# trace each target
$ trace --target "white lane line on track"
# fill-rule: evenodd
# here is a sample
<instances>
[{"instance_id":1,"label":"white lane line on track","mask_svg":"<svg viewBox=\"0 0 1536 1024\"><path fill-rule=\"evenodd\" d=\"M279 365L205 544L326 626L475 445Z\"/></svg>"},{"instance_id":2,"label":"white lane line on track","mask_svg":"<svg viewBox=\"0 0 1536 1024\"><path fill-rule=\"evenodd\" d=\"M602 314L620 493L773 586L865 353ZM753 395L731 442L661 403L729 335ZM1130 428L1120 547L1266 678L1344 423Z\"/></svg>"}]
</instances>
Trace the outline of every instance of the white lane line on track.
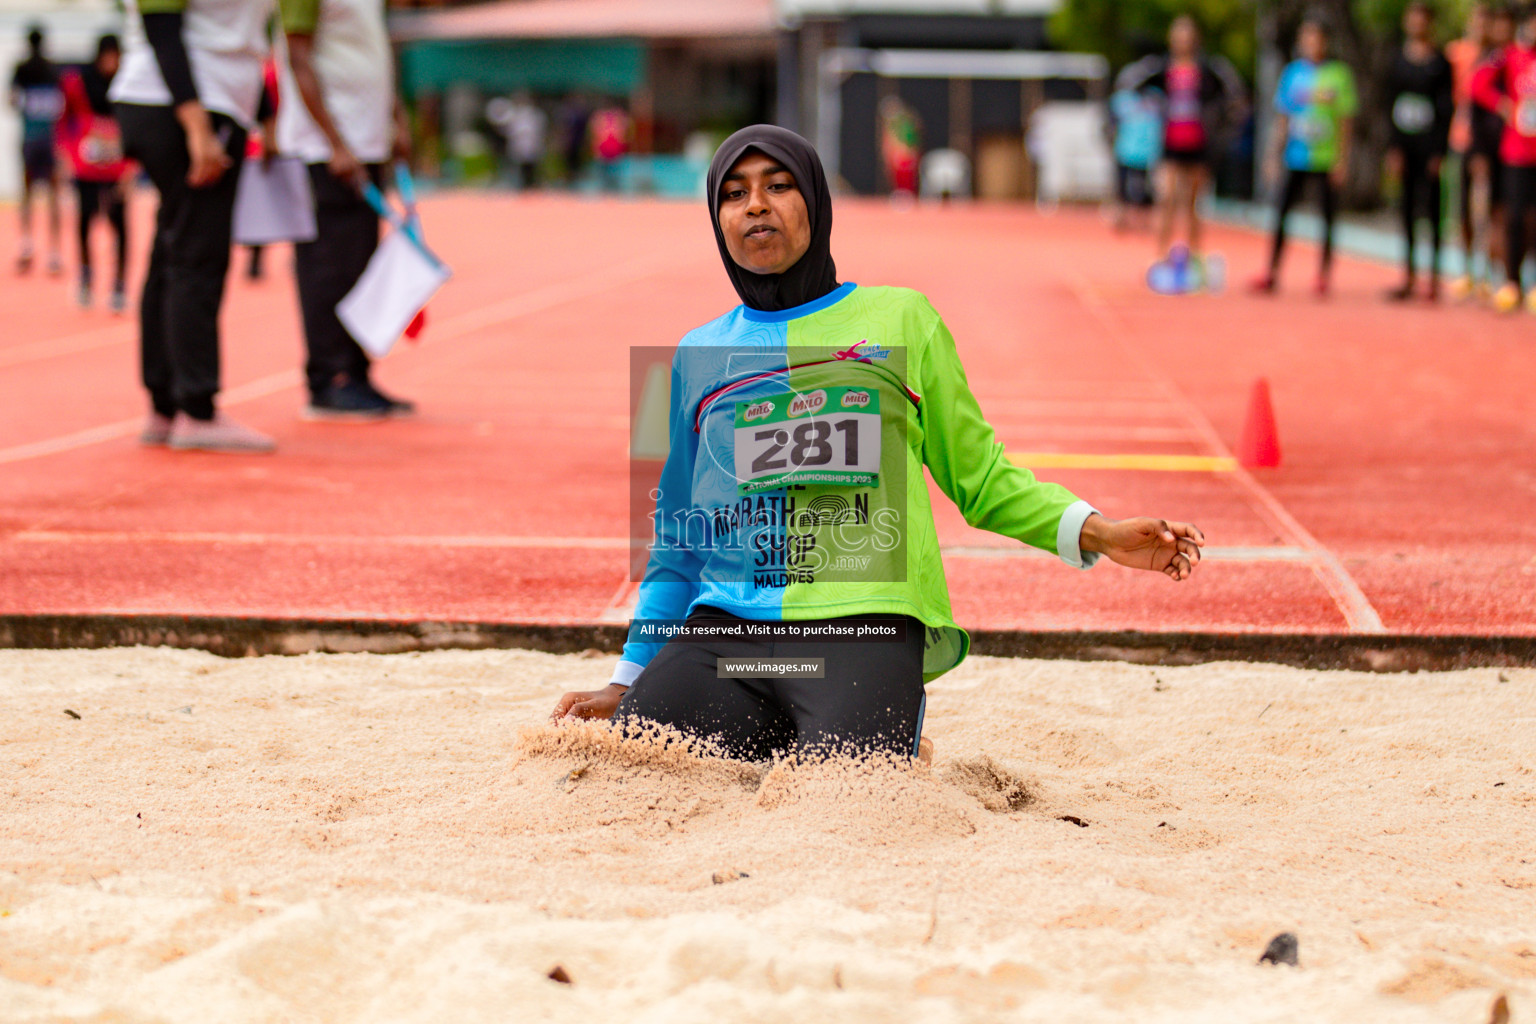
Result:
<instances>
[{"instance_id":1,"label":"white lane line on track","mask_svg":"<svg viewBox=\"0 0 1536 1024\"><path fill-rule=\"evenodd\" d=\"M647 256L571 281L556 282L487 306L446 318L432 327L433 344L440 344L489 327L604 292L618 285L631 283L675 266L675 262L656 256ZM57 454L133 435L141 428L144 419L136 418L84 429L57 437L0 449L0 465ZM219 406L226 408L302 384L302 377L295 369L261 378L227 390L220 396Z\"/></svg>"},{"instance_id":2,"label":"white lane line on track","mask_svg":"<svg viewBox=\"0 0 1536 1024\"><path fill-rule=\"evenodd\" d=\"M133 435L141 429L145 420L141 417L89 428L46 440L0 449L0 465L64 452ZM300 384L303 377L295 370L290 370L258 379L228 390L221 396L220 406L227 407L275 393Z\"/></svg>"},{"instance_id":3,"label":"white lane line on track","mask_svg":"<svg viewBox=\"0 0 1536 1024\"><path fill-rule=\"evenodd\" d=\"M0 539L18 543L57 544L85 543L257 546L378 547L461 549L539 549L629 550L632 544L644 546L646 539L632 541L622 537L574 537L495 535L314 535L247 532L36 530L22 530ZM1311 562L1317 554L1302 547L1260 546L1207 547L1201 555L1206 560L1244 562ZM1009 558L1055 559L1055 555L1025 546L957 545L940 547L944 557L984 559ZM627 580L621 584L606 607L612 609L629 603L638 584Z\"/></svg>"},{"instance_id":4,"label":"white lane line on track","mask_svg":"<svg viewBox=\"0 0 1536 1024\"><path fill-rule=\"evenodd\" d=\"M1247 470L1239 466L1224 476L1245 492L1258 515L1276 531L1313 554L1313 571L1335 602L1352 633L1379 634L1387 632L1378 613L1339 559L1323 545ZM1106 300L1080 274L1072 284L1080 302L1099 322L1118 346L1139 366L1149 382L1160 388L1171 403L1179 405L1187 422L1199 432L1213 455L1231 458L1233 454L1205 416L1174 383L1149 363L1142 352L1124 341L1125 328L1110 315Z\"/></svg>"},{"instance_id":5,"label":"white lane line on track","mask_svg":"<svg viewBox=\"0 0 1536 1024\"><path fill-rule=\"evenodd\" d=\"M133 324L125 322L119 322L111 325L61 337L23 344L0 350L0 367L4 367L68 355L132 341L135 337Z\"/></svg>"}]
</instances>

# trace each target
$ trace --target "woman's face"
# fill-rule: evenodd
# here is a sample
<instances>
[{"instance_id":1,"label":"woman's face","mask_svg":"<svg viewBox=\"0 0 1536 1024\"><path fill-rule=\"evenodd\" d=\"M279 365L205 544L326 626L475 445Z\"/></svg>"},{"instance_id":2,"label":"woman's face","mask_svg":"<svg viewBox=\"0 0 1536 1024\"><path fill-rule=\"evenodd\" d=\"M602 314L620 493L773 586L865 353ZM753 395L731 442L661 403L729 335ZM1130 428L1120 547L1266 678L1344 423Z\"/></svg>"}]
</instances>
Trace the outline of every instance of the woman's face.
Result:
<instances>
[{"instance_id":1,"label":"woman's face","mask_svg":"<svg viewBox=\"0 0 1536 1024\"><path fill-rule=\"evenodd\" d=\"M792 173L775 159L757 152L750 152L737 161L726 174L717 197L717 218L729 255L738 266L757 274L782 274L800 260L809 247L811 232L806 204Z\"/></svg>"},{"instance_id":2,"label":"woman's face","mask_svg":"<svg viewBox=\"0 0 1536 1024\"><path fill-rule=\"evenodd\" d=\"M1514 23L1511 18L1501 15L1495 15L1489 19L1487 41L1490 46L1501 48L1508 45L1514 37Z\"/></svg>"},{"instance_id":3,"label":"woman's face","mask_svg":"<svg viewBox=\"0 0 1536 1024\"><path fill-rule=\"evenodd\" d=\"M1319 25L1311 23L1305 23L1301 27L1298 39L1298 48L1302 57L1310 62L1319 63L1325 59L1327 52L1327 37Z\"/></svg>"},{"instance_id":4,"label":"woman's face","mask_svg":"<svg viewBox=\"0 0 1536 1024\"><path fill-rule=\"evenodd\" d=\"M1173 22L1170 28L1168 41L1170 52L1174 57L1182 59L1192 57L1199 47L1199 33L1193 21L1181 16Z\"/></svg>"}]
</instances>

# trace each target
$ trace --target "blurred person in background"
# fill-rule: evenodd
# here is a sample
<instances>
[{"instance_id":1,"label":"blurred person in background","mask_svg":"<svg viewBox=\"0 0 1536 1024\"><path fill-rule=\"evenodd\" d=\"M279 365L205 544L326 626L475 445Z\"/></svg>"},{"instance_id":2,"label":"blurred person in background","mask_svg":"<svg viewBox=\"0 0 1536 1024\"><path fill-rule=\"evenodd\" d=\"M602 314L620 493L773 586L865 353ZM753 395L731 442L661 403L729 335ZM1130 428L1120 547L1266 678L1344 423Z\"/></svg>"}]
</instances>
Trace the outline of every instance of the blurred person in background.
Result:
<instances>
[{"instance_id":1,"label":"blurred person in background","mask_svg":"<svg viewBox=\"0 0 1536 1024\"><path fill-rule=\"evenodd\" d=\"M1492 55L1473 75L1473 99L1478 105L1496 114L1503 122L1499 153L1504 166L1503 214L1505 234L1504 270L1506 282L1494 293L1493 306L1500 312L1513 312L1524 302L1536 312L1536 291L1528 297L1522 295L1522 271L1531 231L1530 218L1536 211L1536 4L1524 10L1519 37Z\"/></svg>"},{"instance_id":2,"label":"blurred person in background","mask_svg":"<svg viewBox=\"0 0 1536 1024\"><path fill-rule=\"evenodd\" d=\"M127 19L122 64L108 94L115 103L126 155L141 164L160 196L155 231L140 307L142 376L153 407L140 437L142 444L222 452L268 452L276 446L272 438L234 422L215 408L221 378L219 318L231 255L232 218L239 170L244 158L247 134L261 107L264 62L269 48L270 0L125 0Z\"/></svg>"},{"instance_id":3,"label":"blurred person in background","mask_svg":"<svg viewBox=\"0 0 1536 1024\"><path fill-rule=\"evenodd\" d=\"M538 187L541 167L546 151L549 118L526 91L520 91L509 99L496 99L487 105L487 119L505 137L507 159L515 171L519 188L529 189Z\"/></svg>"},{"instance_id":4,"label":"blurred person in background","mask_svg":"<svg viewBox=\"0 0 1536 1024\"><path fill-rule=\"evenodd\" d=\"M127 239L126 212L126 187L129 164L124 158L121 133L107 92L121 62L120 42L117 36L110 33L99 38L94 61L77 71L71 70L60 79L65 104L57 129L59 145L69 165L78 202L78 237L80 268L77 304L88 309L93 302L93 275L90 232L98 215L108 223L116 238L114 271L109 303L114 314L126 310L125 274Z\"/></svg>"},{"instance_id":5,"label":"blurred person in background","mask_svg":"<svg viewBox=\"0 0 1536 1024\"><path fill-rule=\"evenodd\" d=\"M606 104L592 115L588 127L592 154L599 166L602 186L605 191L619 191L621 184L619 178L618 162L628 153L632 123L629 115L618 102L614 101Z\"/></svg>"},{"instance_id":6,"label":"blurred person in background","mask_svg":"<svg viewBox=\"0 0 1536 1024\"><path fill-rule=\"evenodd\" d=\"M44 33L40 27L32 27L27 36L28 56L15 67L11 83L10 99L20 118L23 179L19 206L20 222L20 245L17 262L18 273L29 273L34 259L32 200L37 188L47 187L49 246L47 273L58 276L63 270L61 251L61 219L56 166L56 126L65 104L57 69L44 54Z\"/></svg>"},{"instance_id":7,"label":"blurred person in background","mask_svg":"<svg viewBox=\"0 0 1536 1024\"><path fill-rule=\"evenodd\" d=\"M1343 62L1328 58L1328 32L1320 20L1305 20L1298 31L1298 57L1285 67L1277 86L1275 101L1276 115L1265 165L1266 185L1279 187L1279 199L1268 270L1252 282L1252 290L1270 294L1276 289L1286 241L1287 216L1310 184L1320 193L1324 229L1320 265L1313 292L1323 298L1330 290L1334 223L1338 194L1345 182L1350 155L1354 119L1358 110L1358 96L1352 71Z\"/></svg>"},{"instance_id":8,"label":"blurred person in background","mask_svg":"<svg viewBox=\"0 0 1536 1024\"><path fill-rule=\"evenodd\" d=\"M1449 42L1445 48L1445 56L1451 67L1454 108L1447 144L1458 165L1458 226L1463 255L1463 273L1451 282L1450 288L1453 299L1465 299L1474 293L1477 282L1480 236L1475 209L1478 203L1486 198L1473 195L1487 185L1476 180L1475 156L1472 151L1473 131L1473 112L1478 109L1471 99L1471 83L1476 67L1488 50L1489 26L1492 13L1487 3L1477 3L1470 7L1462 36Z\"/></svg>"},{"instance_id":9,"label":"blurred person in background","mask_svg":"<svg viewBox=\"0 0 1536 1024\"><path fill-rule=\"evenodd\" d=\"M1112 149L1116 164L1117 203L1114 216L1114 226L1121 230L1132 226L1132 215L1138 213L1136 226L1145 228L1148 222L1144 214L1152 208L1155 201L1151 176L1161 152L1163 133L1162 112L1163 98L1159 90L1119 88L1110 96L1108 125L1112 134Z\"/></svg>"},{"instance_id":10,"label":"blurred person in background","mask_svg":"<svg viewBox=\"0 0 1536 1024\"><path fill-rule=\"evenodd\" d=\"M579 180L587 160L588 130L591 114L589 105L582 95L573 93L564 100L559 111L560 146L565 184L570 187Z\"/></svg>"},{"instance_id":11,"label":"blurred person in background","mask_svg":"<svg viewBox=\"0 0 1536 1024\"><path fill-rule=\"evenodd\" d=\"M879 103L881 152L893 199L907 200L916 198L919 184L918 176L922 147L922 126L916 112L898 96L891 95L883 98Z\"/></svg>"},{"instance_id":12,"label":"blurred person in background","mask_svg":"<svg viewBox=\"0 0 1536 1024\"><path fill-rule=\"evenodd\" d=\"M1441 173L1454 109L1452 67L1435 44L1433 12L1427 3L1416 0L1406 6L1403 18L1404 40L1389 69L1384 96L1392 130L1391 143L1387 153L1389 172L1401 181L1400 205L1405 245L1403 284L1387 293L1388 300L1405 301L1415 294L1416 275L1415 246L1419 213L1428 220L1430 243L1427 298L1435 302L1439 297L1439 257L1442 221Z\"/></svg>"},{"instance_id":13,"label":"blurred person in background","mask_svg":"<svg viewBox=\"0 0 1536 1024\"><path fill-rule=\"evenodd\" d=\"M1201 223L1197 204L1210 176L1210 166L1226 127L1240 120L1245 89L1234 68L1223 58L1202 52L1200 30L1192 17L1183 14L1174 20L1168 34L1169 53L1147 57L1125 68L1116 79L1116 87L1136 91L1155 89L1164 97L1162 146L1160 162L1159 211L1156 245L1159 260L1167 258L1172 247L1177 217L1182 213L1187 227L1187 246L1196 260L1202 252Z\"/></svg>"},{"instance_id":14,"label":"blurred person in background","mask_svg":"<svg viewBox=\"0 0 1536 1024\"><path fill-rule=\"evenodd\" d=\"M1515 39L1516 9L1510 4L1499 4L1487 13L1481 51L1467 81L1469 138L1462 184L1465 196L1462 216L1471 222L1463 227L1464 240L1470 230L1470 241L1466 249L1466 276L1453 284L1453 294L1489 301L1502 278L1506 244L1505 197L1506 175L1501 150L1505 124L1498 112L1477 102L1473 90L1479 69L1500 59L1505 49ZM1476 265L1481 256L1481 269Z\"/></svg>"},{"instance_id":15,"label":"blurred person in background","mask_svg":"<svg viewBox=\"0 0 1536 1024\"><path fill-rule=\"evenodd\" d=\"M409 158L409 126L396 95L392 55L382 0L279 0L287 53L284 91L288 97L278 111L278 149L307 163L316 211L316 239L295 245L295 271L307 350L306 373L310 399L304 415L312 419L377 419L414 413L413 404L384 394L370 381L370 359L336 316L336 306L359 281L380 242L379 216L362 195L365 184L384 186L386 161Z\"/></svg>"},{"instance_id":16,"label":"blurred person in background","mask_svg":"<svg viewBox=\"0 0 1536 1024\"><path fill-rule=\"evenodd\" d=\"M275 119L279 94L279 86L275 60L269 57L264 65L262 102L258 115L258 127L247 137L246 160L265 159L276 154ZM264 279L264 263L266 247L260 244L247 245L246 280L255 282Z\"/></svg>"}]
</instances>

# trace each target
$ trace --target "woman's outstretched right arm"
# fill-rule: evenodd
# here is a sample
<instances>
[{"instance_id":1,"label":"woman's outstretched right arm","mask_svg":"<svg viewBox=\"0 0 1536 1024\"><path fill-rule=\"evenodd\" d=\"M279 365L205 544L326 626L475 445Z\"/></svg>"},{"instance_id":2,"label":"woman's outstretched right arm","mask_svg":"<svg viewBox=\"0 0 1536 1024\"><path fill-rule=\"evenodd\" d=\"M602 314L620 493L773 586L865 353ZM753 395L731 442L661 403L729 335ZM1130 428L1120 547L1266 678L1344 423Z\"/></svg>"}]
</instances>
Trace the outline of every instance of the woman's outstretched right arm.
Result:
<instances>
[{"instance_id":1,"label":"woman's outstretched right arm","mask_svg":"<svg viewBox=\"0 0 1536 1024\"><path fill-rule=\"evenodd\" d=\"M669 448L657 490L649 559L638 593L636 608L622 656L607 686L600 690L566 693L557 704L552 717L611 718L625 692L666 642L657 632L659 626L683 620L698 590L704 558L687 544L687 515L692 506L692 484L699 439L690 422L681 367L684 349L680 348L674 360L671 378Z\"/></svg>"}]
</instances>

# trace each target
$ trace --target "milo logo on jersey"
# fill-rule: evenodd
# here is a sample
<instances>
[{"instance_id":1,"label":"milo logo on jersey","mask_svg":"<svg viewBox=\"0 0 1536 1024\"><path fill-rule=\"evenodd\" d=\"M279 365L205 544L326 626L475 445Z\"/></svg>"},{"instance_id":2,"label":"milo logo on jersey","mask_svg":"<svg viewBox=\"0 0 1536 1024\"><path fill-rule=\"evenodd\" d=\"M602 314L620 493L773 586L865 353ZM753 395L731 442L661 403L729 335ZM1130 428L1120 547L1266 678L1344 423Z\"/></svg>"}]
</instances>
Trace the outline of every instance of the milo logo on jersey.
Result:
<instances>
[{"instance_id":1,"label":"milo logo on jersey","mask_svg":"<svg viewBox=\"0 0 1536 1024\"><path fill-rule=\"evenodd\" d=\"M819 389L808 394L796 394L791 399L787 415L790 419L819 412L826 406L827 396L824 390Z\"/></svg>"},{"instance_id":2,"label":"milo logo on jersey","mask_svg":"<svg viewBox=\"0 0 1536 1024\"><path fill-rule=\"evenodd\" d=\"M879 485L882 437L879 392L872 387L824 387L737 403L734 430L734 466L739 494L744 495L791 486L874 487Z\"/></svg>"}]
</instances>

